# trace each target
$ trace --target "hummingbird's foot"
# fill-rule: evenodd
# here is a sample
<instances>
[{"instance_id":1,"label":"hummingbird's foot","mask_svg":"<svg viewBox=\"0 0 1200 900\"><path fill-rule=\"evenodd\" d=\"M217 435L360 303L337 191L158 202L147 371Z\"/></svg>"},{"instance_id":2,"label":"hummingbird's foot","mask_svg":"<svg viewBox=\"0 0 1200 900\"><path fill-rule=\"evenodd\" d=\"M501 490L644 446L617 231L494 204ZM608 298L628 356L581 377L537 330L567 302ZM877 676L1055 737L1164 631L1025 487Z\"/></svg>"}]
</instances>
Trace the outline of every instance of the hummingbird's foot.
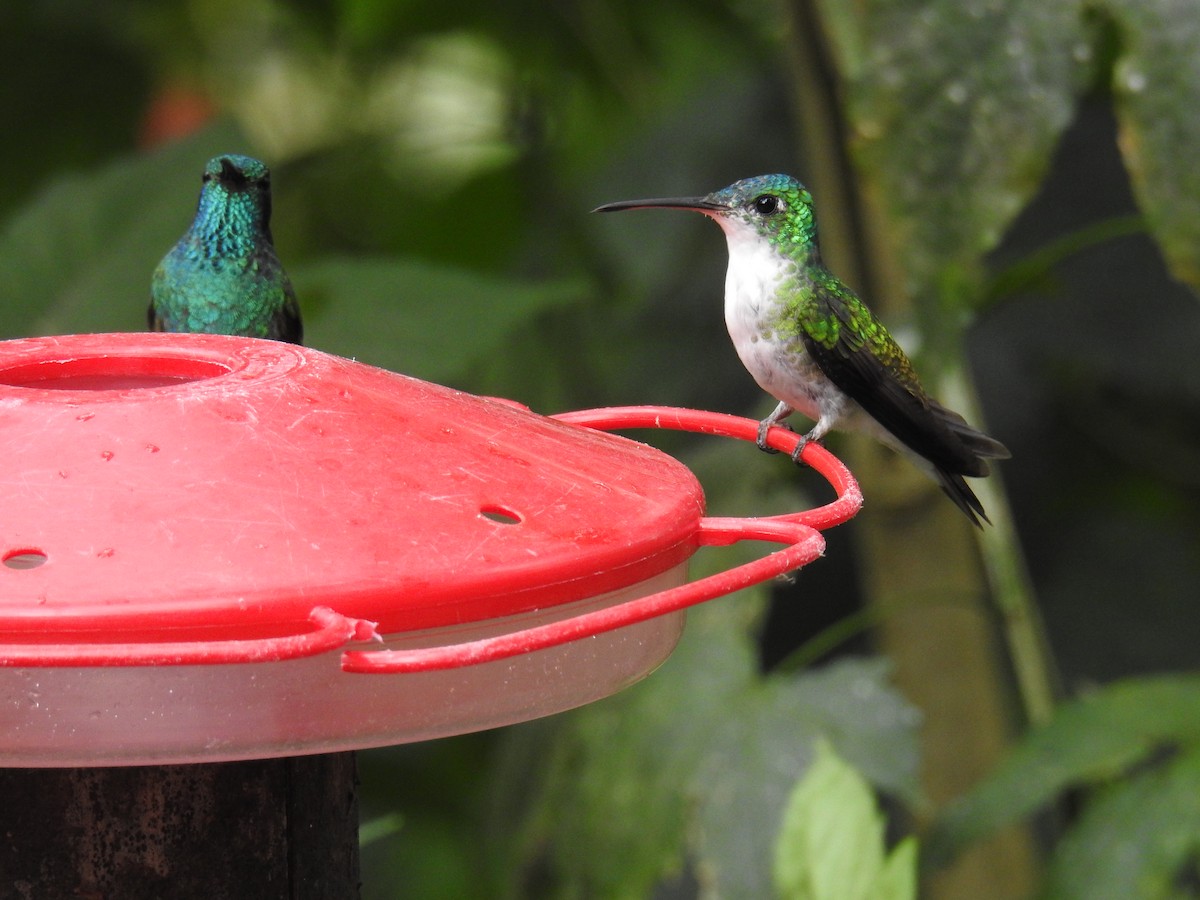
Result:
<instances>
[{"instance_id":1,"label":"hummingbird's foot","mask_svg":"<svg viewBox=\"0 0 1200 900\"><path fill-rule=\"evenodd\" d=\"M777 425L782 428L790 431L792 430L788 424L781 422L773 421L772 416L760 421L755 444L762 451L771 454L776 454L781 451L767 445L767 436L770 428Z\"/></svg>"},{"instance_id":2,"label":"hummingbird's foot","mask_svg":"<svg viewBox=\"0 0 1200 900\"><path fill-rule=\"evenodd\" d=\"M801 435L794 449L790 455L792 462L797 465L806 466L807 464L801 458L805 448L811 440L808 435Z\"/></svg>"},{"instance_id":3,"label":"hummingbird's foot","mask_svg":"<svg viewBox=\"0 0 1200 900\"><path fill-rule=\"evenodd\" d=\"M792 430L783 420L792 413L793 409L781 400L772 413L767 417L760 421L757 433L756 444L760 450L770 453L776 453L780 451L768 446L767 441L767 436L771 427L777 425L790 431Z\"/></svg>"}]
</instances>

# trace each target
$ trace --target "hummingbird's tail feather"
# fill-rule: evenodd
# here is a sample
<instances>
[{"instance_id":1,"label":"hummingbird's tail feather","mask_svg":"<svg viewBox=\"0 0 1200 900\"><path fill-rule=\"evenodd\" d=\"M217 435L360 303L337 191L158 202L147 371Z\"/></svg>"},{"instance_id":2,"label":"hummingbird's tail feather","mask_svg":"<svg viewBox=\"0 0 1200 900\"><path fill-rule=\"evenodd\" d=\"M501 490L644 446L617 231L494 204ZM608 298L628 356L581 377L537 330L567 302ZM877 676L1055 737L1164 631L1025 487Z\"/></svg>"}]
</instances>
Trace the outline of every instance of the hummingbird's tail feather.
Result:
<instances>
[{"instance_id":1,"label":"hummingbird's tail feather","mask_svg":"<svg viewBox=\"0 0 1200 900\"><path fill-rule=\"evenodd\" d=\"M990 525L991 521L988 517L980 500L966 482L962 475L950 473L936 468L933 474L940 488L971 521L977 527L982 528L982 520Z\"/></svg>"},{"instance_id":2,"label":"hummingbird's tail feather","mask_svg":"<svg viewBox=\"0 0 1200 900\"><path fill-rule=\"evenodd\" d=\"M958 461L966 463L949 470L933 462L931 473L944 493L951 499L976 526L982 528L981 521L991 523L980 500L966 482L963 476L982 477L991 474L987 460L1011 458L1011 453L1003 444L967 423L963 417L930 398L928 402L932 412L961 443L962 452L957 455Z\"/></svg>"},{"instance_id":3,"label":"hummingbird's tail feather","mask_svg":"<svg viewBox=\"0 0 1200 900\"><path fill-rule=\"evenodd\" d=\"M912 446L905 446L894 434L876 434L880 439L910 459L912 463L935 481L941 489L977 527L982 527L982 522L991 523L980 500L966 482L965 477L984 477L990 474L988 459L1007 459L1012 455L1003 444L968 424L962 416L926 396L924 400L933 417L930 423L942 436L941 440L924 444L925 453Z\"/></svg>"},{"instance_id":4,"label":"hummingbird's tail feather","mask_svg":"<svg viewBox=\"0 0 1200 900\"><path fill-rule=\"evenodd\" d=\"M985 477L991 472L986 460L992 459L1006 459L1011 457L1011 453L1003 444L968 424L961 415L943 406L935 400L928 398L929 407L936 417L961 442L963 453L958 454L958 458L964 465L956 466L954 470L957 474L975 477ZM974 500L974 494L963 484L963 489ZM954 496L943 483L943 488Z\"/></svg>"},{"instance_id":5,"label":"hummingbird's tail feather","mask_svg":"<svg viewBox=\"0 0 1200 900\"><path fill-rule=\"evenodd\" d=\"M1005 446L992 437L967 424L966 419L927 396L930 410L960 443L959 451L953 455L953 467L947 466L946 461L922 460L925 469L954 503L977 528L983 528L983 521L991 525L991 520L964 477L981 478L991 473L987 460L1006 460L1012 455Z\"/></svg>"}]
</instances>

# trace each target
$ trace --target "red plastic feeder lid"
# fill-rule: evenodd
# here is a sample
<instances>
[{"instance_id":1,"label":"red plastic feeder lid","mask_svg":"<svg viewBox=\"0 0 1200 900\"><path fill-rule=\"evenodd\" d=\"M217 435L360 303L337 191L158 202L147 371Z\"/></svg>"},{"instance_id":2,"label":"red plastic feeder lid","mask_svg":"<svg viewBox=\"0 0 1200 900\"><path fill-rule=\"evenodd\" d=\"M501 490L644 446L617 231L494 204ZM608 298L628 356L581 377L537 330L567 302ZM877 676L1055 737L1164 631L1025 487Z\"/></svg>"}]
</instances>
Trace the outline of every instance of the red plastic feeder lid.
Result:
<instances>
[{"instance_id":1,"label":"red plastic feeder lid","mask_svg":"<svg viewBox=\"0 0 1200 900\"><path fill-rule=\"evenodd\" d=\"M115 334L0 341L0 434L4 434L6 481L0 526L0 675L0 765L61 765L230 759L393 743L514 721L595 699L643 675L668 655L682 626L681 614L655 619L716 593L684 584L687 559L699 545L755 537L800 544L798 520L707 520L700 486L684 465L645 445L315 351L276 342L208 335ZM637 596L667 591L665 606L576 631L603 636L588 647L564 645L559 620L613 615ZM818 514L830 525L857 510L857 490L848 479L838 509ZM721 593L771 575L758 572L717 589ZM362 679L343 671L414 672ZM445 645L473 648L460 657L446 656ZM500 645L522 629L536 637Z\"/></svg>"}]
</instances>

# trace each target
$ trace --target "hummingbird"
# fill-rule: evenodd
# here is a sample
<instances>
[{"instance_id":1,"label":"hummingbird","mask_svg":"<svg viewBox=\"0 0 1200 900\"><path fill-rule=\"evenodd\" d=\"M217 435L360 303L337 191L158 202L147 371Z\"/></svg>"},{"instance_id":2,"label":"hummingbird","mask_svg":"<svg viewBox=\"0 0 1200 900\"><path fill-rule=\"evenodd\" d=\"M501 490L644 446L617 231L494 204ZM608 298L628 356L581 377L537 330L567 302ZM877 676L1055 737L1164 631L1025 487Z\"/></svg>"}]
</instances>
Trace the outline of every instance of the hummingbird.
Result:
<instances>
[{"instance_id":1,"label":"hummingbird","mask_svg":"<svg viewBox=\"0 0 1200 900\"><path fill-rule=\"evenodd\" d=\"M772 413L760 422L756 444L766 451L768 431L797 410L816 423L801 439L792 457L797 463L807 441L819 441L833 428L864 431L904 455L931 477L976 526L988 520L982 504L963 478L989 475L987 460L1009 458L1010 451L926 394L907 355L867 305L825 266L820 255L812 196L800 182L788 175L776 174L745 179L702 197L649 199L608 203L594 210L600 212L647 208L671 208L697 211L714 220L724 230L729 252L724 307L726 325L739 358L759 386L779 402Z\"/></svg>"},{"instance_id":2,"label":"hummingbird","mask_svg":"<svg viewBox=\"0 0 1200 900\"><path fill-rule=\"evenodd\" d=\"M161 261L153 274L148 319L153 331L214 333L275 339L299 344L302 340L302 326L298 303L291 283L278 258L270 229L271 205L270 171L264 163L248 156L229 154L213 157L205 166L197 211L191 226Z\"/></svg>"}]
</instances>

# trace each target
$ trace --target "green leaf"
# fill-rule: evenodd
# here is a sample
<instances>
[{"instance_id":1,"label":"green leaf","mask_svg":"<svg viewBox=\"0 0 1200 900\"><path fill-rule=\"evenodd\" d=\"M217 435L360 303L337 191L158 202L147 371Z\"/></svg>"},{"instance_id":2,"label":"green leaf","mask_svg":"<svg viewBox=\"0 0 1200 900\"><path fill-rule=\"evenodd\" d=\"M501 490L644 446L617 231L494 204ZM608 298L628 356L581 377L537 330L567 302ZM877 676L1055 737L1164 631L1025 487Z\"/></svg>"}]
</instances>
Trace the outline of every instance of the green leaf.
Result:
<instances>
[{"instance_id":1,"label":"green leaf","mask_svg":"<svg viewBox=\"0 0 1200 900\"><path fill-rule=\"evenodd\" d=\"M841 754L891 792L911 796L915 793L909 776L915 769L915 748L910 744L916 719L886 684L887 665L882 660L842 662L796 678L770 677L740 698L735 710L726 711L724 727L715 731L710 750L701 763L692 791L698 800L693 856L710 876L714 895L724 898L759 898L770 894L774 838L796 775L812 766L813 741L835 741Z\"/></svg>"},{"instance_id":2,"label":"green leaf","mask_svg":"<svg viewBox=\"0 0 1200 900\"><path fill-rule=\"evenodd\" d=\"M928 842L929 856L937 861L956 852L964 845L1041 807L1069 786L1100 782L1119 775L1168 742L1193 747L1200 741L1200 676L1166 676L1118 682L1081 700L1060 708L1051 723L1030 733L997 770L971 792L951 805Z\"/></svg>"},{"instance_id":3,"label":"green leaf","mask_svg":"<svg viewBox=\"0 0 1200 900\"><path fill-rule=\"evenodd\" d=\"M151 274L162 256L186 229L194 213L203 164L211 155L244 147L244 141L231 127L219 125L150 155L127 158L94 172L64 177L47 187L7 222L0 233L0 336L11 337L42 333L144 330Z\"/></svg>"},{"instance_id":4,"label":"green leaf","mask_svg":"<svg viewBox=\"0 0 1200 900\"><path fill-rule=\"evenodd\" d=\"M790 796L775 852L775 879L780 896L789 900L871 900L874 886L883 869L884 820L876 808L873 794L864 779L834 753L826 741L818 740L815 759Z\"/></svg>"},{"instance_id":5,"label":"green leaf","mask_svg":"<svg viewBox=\"0 0 1200 900\"><path fill-rule=\"evenodd\" d=\"M1200 172L1190 163L1200 152L1200 122L1191 112L1200 102L1200 7L1185 0L1084 4L1017 0L1007 3L895 0L863 5L821 0L820 7L846 84L852 148L872 207L883 216L882 234L895 263L906 274L909 294L953 302L972 298L982 259L1040 184L1059 136L1074 115L1077 99L1109 59L1114 33L1116 50L1112 85L1122 150L1140 206L1176 277L1200 289Z\"/></svg>"},{"instance_id":6,"label":"green leaf","mask_svg":"<svg viewBox=\"0 0 1200 900\"><path fill-rule=\"evenodd\" d=\"M1073 117L1076 98L1088 78L1092 48L1077 5L1028 0L992 4L978 0L886 0L865 5L821 0L820 7L848 87L847 106L853 152L873 207L883 215L882 234L907 281L907 293L927 296L939 285L970 289L983 257L1038 187L1057 139Z\"/></svg>"},{"instance_id":7,"label":"green leaf","mask_svg":"<svg viewBox=\"0 0 1200 900\"><path fill-rule=\"evenodd\" d=\"M840 759L824 738L817 740L815 760L790 794L775 850L775 882L779 896L787 900L906 900L916 895L916 840L907 839L885 858L885 821L867 781L851 766Z\"/></svg>"},{"instance_id":8,"label":"green leaf","mask_svg":"<svg viewBox=\"0 0 1200 900\"><path fill-rule=\"evenodd\" d=\"M1174 275L1195 289L1200 289L1200 170L1192 163L1200 153L1200 122L1193 112L1200 103L1200 60L1194 50L1200 42L1200 7L1185 0L1143 0L1137 3L1111 2L1102 7L1117 25L1119 53L1114 72L1113 90L1119 130L1119 144L1140 205Z\"/></svg>"},{"instance_id":9,"label":"green leaf","mask_svg":"<svg viewBox=\"0 0 1200 900\"><path fill-rule=\"evenodd\" d=\"M1048 878L1046 896L1058 900L1125 900L1132 897L1142 900L1195 897L1194 886L1200 878L1200 748L1195 748L1163 765L1113 785L1088 803L1080 819L1057 848Z\"/></svg>"},{"instance_id":10,"label":"green leaf","mask_svg":"<svg viewBox=\"0 0 1200 900\"><path fill-rule=\"evenodd\" d=\"M918 883L918 850L916 838L911 836L901 841L892 851L886 860L878 882L877 896L883 900L916 900Z\"/></svg>"},{"instance_id":11,"label":"green leaf","mask_svg":"<svg viewBox=\"0 0 1200 900\"><path fill-rule=\"evenodd\" d=\"M363 846L399 833L404 828L404 817L397 812L376 816L362 823L359 829L359 844Z\"/></svg>"}]
</instances>

